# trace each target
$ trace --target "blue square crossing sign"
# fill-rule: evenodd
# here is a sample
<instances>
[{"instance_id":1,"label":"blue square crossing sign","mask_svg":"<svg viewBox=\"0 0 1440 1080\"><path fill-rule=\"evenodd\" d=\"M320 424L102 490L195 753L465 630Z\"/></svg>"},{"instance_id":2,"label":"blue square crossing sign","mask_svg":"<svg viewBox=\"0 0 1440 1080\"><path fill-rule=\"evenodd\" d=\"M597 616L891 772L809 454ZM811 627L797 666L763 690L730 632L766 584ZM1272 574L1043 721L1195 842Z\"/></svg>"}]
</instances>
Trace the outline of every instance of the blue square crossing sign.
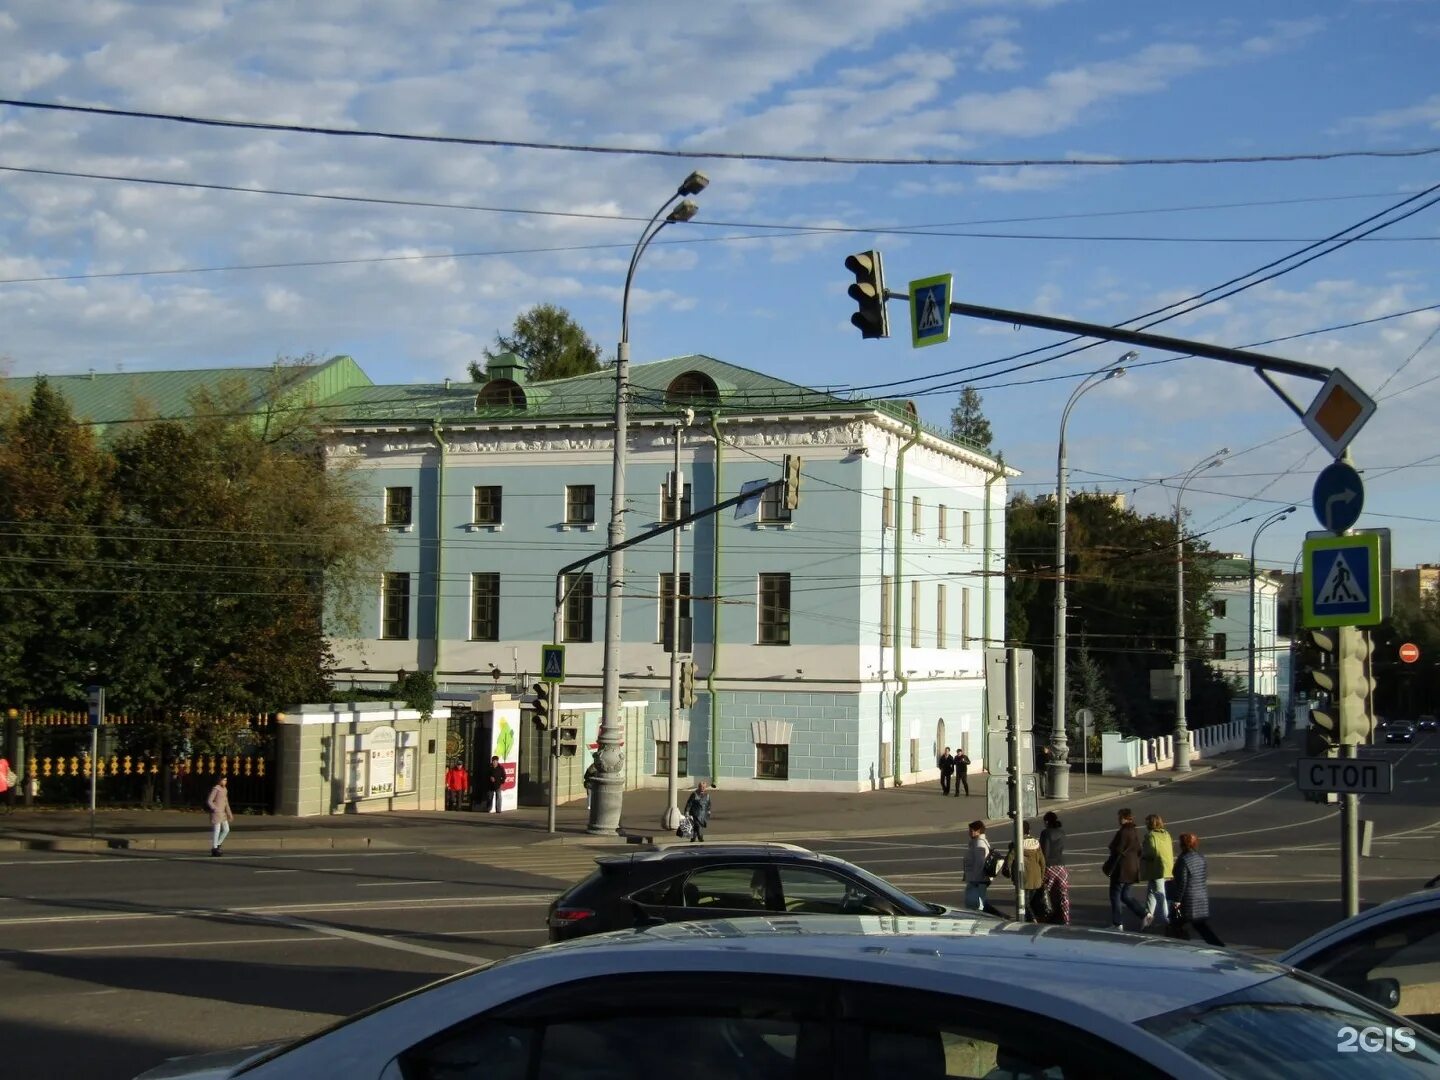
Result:
<instances>
[{"instance_id":1,"label":"blue square crossing sign","mask_svg":"<svg viewBox=\"0 0 1440 1080\"><path fill-rule=\"evenodd\" d=\"M909 283L912 335L912 346L916 348L948 341L950 324L950 308L953 277L950 273L913 281Z\"/></svg>"},{"instance_id":2,"label":"blue square crossing sign","mask_svg":"<svg viewBox=\"0 0 1440 1080\"><path fill-rule=\"evenodd\" d=\"M1303 625L1310 627L1363 626L1378 624L1383 618L1381 567L1381 536L1372 533L1307 539L1303 548Z\"/></svg>"},{"instance_id":3,"label":"blue square crossing sign","mask_svg":"<svg viewBox=\"0 0 1440 1080\"><path fill-rule=\"evenodd\" d=\"M553 683L563 683L565 679L565 663L564 658L565 646L557 644L546 644L542 646L541 659L541 680Z\"/></svg>"}]
</instances>

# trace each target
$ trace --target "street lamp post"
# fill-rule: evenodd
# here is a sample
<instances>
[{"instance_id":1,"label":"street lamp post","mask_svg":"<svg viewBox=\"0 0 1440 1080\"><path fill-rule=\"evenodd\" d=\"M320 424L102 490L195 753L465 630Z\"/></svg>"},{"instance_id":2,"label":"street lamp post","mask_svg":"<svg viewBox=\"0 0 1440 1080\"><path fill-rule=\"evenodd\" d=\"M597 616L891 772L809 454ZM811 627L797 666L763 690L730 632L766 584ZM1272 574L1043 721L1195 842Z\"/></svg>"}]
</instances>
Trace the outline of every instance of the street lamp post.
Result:
<instances>
[{"instance_id":1,"label":"street lamp post","mask_svg":"<svg viewBox=\"0 0 1440 1080\"><path fill-rule=\"evenodd\" d=\"M1259 537L1266 528L1286 518L1298 508L1293 505L1271 515L1260 524L1252 538L1249 566L1249 621L1247 642L1248 646L1248 697L1245 747L1248 752L1259 750L1259 726L1256 711L1256 611L1257 604L1256 575L1256 550Z\"/></svg>"},{"instance_id":2,"label":"street lamp post","mask_svg":"<svg viewBox=\"0 0 1440 1080\"><path fill-rule=\"evenodd\" d=\"M615 362L615 409L610 520L609 524L602 682L602 713L597 743L588 833L611 836L619 830L624 781L624 754L618 669L622 626L623 551L614 550L625 539L625 475L628 434L628 374L629 352L628 309L632 282L641 256L655 236L668 224L692 220L699 207L687 197L705 189L709 179L702 173L693 171L648 221L631 256L623 289L621 331Z\"/></svg>"},{"instance_id":3,"label":"street lamp post","mask_svg":"<svg viewBox=\"0 0 1440 1080\"><path fill-rule=\"evenodd\" d=\"M1066 622L1066 539L1068 492L1066 464L1066 429L1072 408L1083 394L1104 382L1125 375L1124 365L1138 359L1138 353L1132 350L1125 353L1105 369L1091 373L1071 394L1063 410L1059 431L1057 465L1056 589L1055 597L1054 720L1052 727L1052 759L1049 766L1048 787L1051 799L1068 800L1069 770L1066 700L1067 629Z\"/></svg>"},{"instance_id":4,"label":"street lamp post","mask_svg":"<svg viewBox=\"0 0 1440 1080\"><path fill-rule=\"evenodd\" d=\"M1228 453L1228 447L1208 456L1182 476L1176 496L1175 518L1176 540L1177 607L1175 683L1176 687L1176 723L1174 741L1174 771L1183 773L1191 771L1189 737L1186 720L1186 646L1184 584L1184 543L1182 505L1185 488L1200 473L1218 465Z\"/></svg>"}]
</instances>

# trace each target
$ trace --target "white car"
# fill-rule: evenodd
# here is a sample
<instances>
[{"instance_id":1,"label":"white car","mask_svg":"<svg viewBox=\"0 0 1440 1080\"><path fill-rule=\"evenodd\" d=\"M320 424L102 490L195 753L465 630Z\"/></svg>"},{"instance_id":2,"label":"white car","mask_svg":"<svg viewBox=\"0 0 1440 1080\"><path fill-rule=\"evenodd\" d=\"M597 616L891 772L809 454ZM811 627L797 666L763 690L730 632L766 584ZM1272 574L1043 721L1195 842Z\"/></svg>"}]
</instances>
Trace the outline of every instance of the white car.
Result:
<instances>
[{"instance_id":1,"label":"white car","mask_svg":"<svg viewBox=\"0 0 1440 1080\"><path fill-rule=\"evenodd\" d=\"M1425 890L1399 897L1329 927L1282 954L1276 960L1307 971L1372 1000L1440 1033L1440 889L1435 889L1438 877Z\"/></svg>"},{"instance_id":2,"label":"white car","mask_svg":"<svg viewBox=\"0 0 1440 1080\"><path fill-rule=\"evenodd\" d=\"M147 1080L342 1077L348 1080L753 1080L982 1077L998 1080L1149 1080L1153 1078L1410 1078L1440 1074L1440 1041L1356 996L1274 963L1166 939L1066 927L887 916L778 916L676 924L588 937L535 950L424 988L285 1047L173 1063L144 1074ZM1373 1050L1378 1033L1391 1033L1383 1050ZM1363 1062L1347 1045L1363 1038Z\"/></svg>"}]
</instances>

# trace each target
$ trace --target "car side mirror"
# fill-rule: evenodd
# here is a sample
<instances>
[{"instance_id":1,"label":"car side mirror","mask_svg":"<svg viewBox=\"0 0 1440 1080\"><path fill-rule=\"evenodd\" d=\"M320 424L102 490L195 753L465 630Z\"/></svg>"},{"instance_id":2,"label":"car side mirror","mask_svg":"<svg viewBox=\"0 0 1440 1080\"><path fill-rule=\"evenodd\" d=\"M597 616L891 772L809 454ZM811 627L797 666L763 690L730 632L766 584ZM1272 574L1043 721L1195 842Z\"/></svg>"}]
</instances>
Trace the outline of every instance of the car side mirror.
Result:
<instances>
[{"instance_id":1,"label":"car side mirror","mask_svg":"<svg viewBox=\"0 0 1440 1080\"><path fill-rule=\"evenodd\" d=\"M635 919L635 928L639 930L666 924L666 920L653 912L644 905L632 898L628 902L633 911ZM1398 998L1398 986L1397 988L1397 1000Z\"/></svg>"},{"instance_id":2,"label":"car side mirror","mask_svg":"<svg viewBox=\"0 0 1440 1080\"><path fill-rule=\"evenodd\" d=\"M1399 981L1393 978L1367 979L1359 990L1362 996L1388 1009L1393 1010L1399 1006L1401 994Z\"/></svg>"}]
</instances>

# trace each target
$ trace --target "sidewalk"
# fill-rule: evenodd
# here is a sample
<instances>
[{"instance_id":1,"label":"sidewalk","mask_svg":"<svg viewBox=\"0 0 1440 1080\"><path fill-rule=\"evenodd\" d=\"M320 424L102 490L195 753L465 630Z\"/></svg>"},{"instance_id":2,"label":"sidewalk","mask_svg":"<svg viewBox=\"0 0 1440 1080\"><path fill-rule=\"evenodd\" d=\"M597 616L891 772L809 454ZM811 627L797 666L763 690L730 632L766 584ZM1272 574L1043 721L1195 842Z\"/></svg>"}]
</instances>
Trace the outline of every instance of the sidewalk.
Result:
<instances>
[{"instance_id":1,"label":"sidewalk","mask_svg":"<svg viewBox=\"0 0 1440 1080\"><path fill-rule=\"evenodd\" d=\"M556 834L546 832L546 807L524 807L501 814L406 811L301 818L270 815L238 815L225 845L228 852L414 849L442 852L447 849L511 848L545 844L611 845L669 838L660 825L667 802L665 789L644 789L625 792L620 837L592 836L586 832L587 815L583 802L558 807ZM714 789L710 838L714 840L770 840L950 833L959 844L969 821L985 816L985 776L971 776L969 797L943 797L936 781L864 793L819 793ZM88 810L21 809L0 818L0 851L35 850L82 852L115 849L207 852L210 842L208 814L202 810L98 810L93 839ZM1040 810L1073 808L1172 782L1173 774L1135 778L1092 776L1071 776L1071 798L1064 803L1041 799ZM1230 755L1194 767L1192 778L1227 764ZM681 803L690 785L682 780Z\"/></svg>"}]
</instances>

